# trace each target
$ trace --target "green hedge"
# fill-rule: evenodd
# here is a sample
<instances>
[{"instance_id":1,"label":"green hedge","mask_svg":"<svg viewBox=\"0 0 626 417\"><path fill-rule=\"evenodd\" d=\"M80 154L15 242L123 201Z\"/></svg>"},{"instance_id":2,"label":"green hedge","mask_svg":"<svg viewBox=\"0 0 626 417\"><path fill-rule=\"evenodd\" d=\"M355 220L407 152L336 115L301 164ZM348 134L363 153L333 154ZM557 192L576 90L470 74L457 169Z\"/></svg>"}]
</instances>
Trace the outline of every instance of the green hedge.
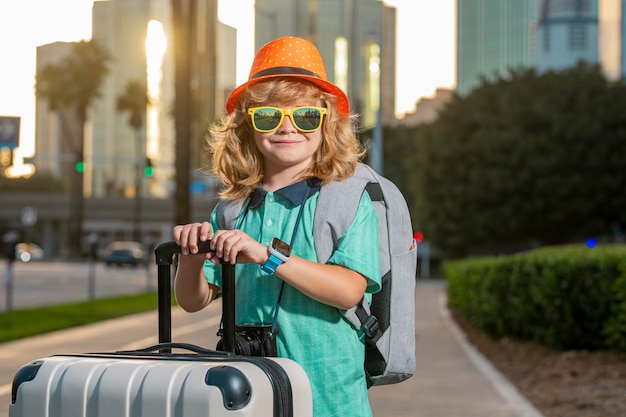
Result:
<instances>
[{"instance_id":1,"label":"green hedge","mask_svg":"<svg viewBox=\"0 0 626 417\"><path fill-rule=\"evenodd\" d=\"M571 246L549 247L509 256L470 258L444 262L443 271L448 281L448 295L450 306L461 313L466 319L493 336L537 341L545 345L561 349L606 349L626 351L626 245L600 245L591 250L583 246Z\"/></svg>"}]
</instances>

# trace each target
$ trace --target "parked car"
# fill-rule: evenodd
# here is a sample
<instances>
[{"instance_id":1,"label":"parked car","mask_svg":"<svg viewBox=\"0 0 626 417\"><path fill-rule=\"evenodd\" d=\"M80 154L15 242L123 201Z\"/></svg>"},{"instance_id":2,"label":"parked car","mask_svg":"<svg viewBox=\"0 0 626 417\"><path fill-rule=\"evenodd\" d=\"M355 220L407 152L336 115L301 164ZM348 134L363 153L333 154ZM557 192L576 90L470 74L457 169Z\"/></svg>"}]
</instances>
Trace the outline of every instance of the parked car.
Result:
<instances>
[{"instance_id":1,"label":"parked car","mask_svg":"<svg viewBox=\"0 0 626 417\"><path fill-rule=\"evenodd\" d=\"M32 260L37 260L43 258L44 253L41 247L34 243L27 243L23 242L21 243L17 243L15 247L15 255L17 260L21 260L23 262L28 262Z\"/></svg>"},{"instance_id":2,"label":"parked car","mask_svg":"<svg viewBox=\"0 0 626 417\"><path fill-rule=\"evenodd\" d=\"M105 258L105 262L107 266L122 266L127 265L133 267L140 265L145 265L146 260L145 251L141 243L132 241L117 241L110 244L107 248Z\"/></svg>"}]
</instances>

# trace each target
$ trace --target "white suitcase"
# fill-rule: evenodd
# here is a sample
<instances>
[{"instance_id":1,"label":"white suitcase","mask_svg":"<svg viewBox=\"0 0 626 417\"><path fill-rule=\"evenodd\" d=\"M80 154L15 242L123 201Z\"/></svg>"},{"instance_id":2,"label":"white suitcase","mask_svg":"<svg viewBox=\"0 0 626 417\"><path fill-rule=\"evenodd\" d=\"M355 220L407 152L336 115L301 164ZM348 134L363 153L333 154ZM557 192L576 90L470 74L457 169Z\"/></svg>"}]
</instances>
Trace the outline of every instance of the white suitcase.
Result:
<instances>
[{"instance_id":1,"label":"white suitcase","mask_svg":"<svg viewBox=\"0 0 626 417\"><path fill-rule=\"evenodd\" d=\"M252 416L256 417L311 416L312 401L308 380L301 367L291 360L282 358L234 357L218 357L200 354L156 354L143 357L139 353L125 354L57 355L32 362L21 369L14 378L13 396L9 411L9 417L103 417L108 416L157 417Z\"/></svg>"},{"instance_id":2,"label":"white suitcase","mask_svg":"<svg viewBox=\"0 0 626 417\"><path fill-rule=\"evenodd\" d=\"M226 313L226 309L234 310L234 267L224 267L224 295L231 294L224 301L224 345L229 352L220 352L182 343L171 343L170 272L173 254L181 249L173 242L166 242L155 249L159 271L159 344L142 350L80 354L60 354L32 361L21 368L14 377L9 417L214 417L222 416L250 417L312 417L312 396L309 381L303 369L294 361L284 358L271 358L252 356L237 356L234 352L234 314Z\"/></svg>"}]
</instances>

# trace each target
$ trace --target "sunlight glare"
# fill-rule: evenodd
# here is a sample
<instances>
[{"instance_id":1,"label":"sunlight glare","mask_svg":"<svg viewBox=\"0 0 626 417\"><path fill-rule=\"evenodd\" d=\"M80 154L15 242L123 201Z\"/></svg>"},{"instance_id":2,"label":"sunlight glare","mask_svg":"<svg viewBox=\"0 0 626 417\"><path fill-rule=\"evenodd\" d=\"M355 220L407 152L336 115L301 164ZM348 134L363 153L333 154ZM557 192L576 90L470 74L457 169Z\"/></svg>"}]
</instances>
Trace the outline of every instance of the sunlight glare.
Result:
<instances>
[{"instance_id":1,"label":"sunlight glare","mask_svg":"<svg viewBox=\"0 0 626 417\"><path fill-rule=\"evenodd\" d=\"M347 90L348 84L348 42L346 38L340 37L335 38L335 77L334 81L336 85L344 91L349 91Z\"/></svg>"},{"instance_id":2,"label":"sunlight glare","mask_svg":"<svg viewBox=\"0 0 626 417\"><path fill-rule=\"evenodd\" d=\"M163 58L167 45L167 41L163 26L159 21L151 20L148 24L146 43L147 72L148 82L148 92L152 100L158 100L160 95L160 87L162 76L162 68Z\"/></svg>"},{"instance_id":3,"label":"sunlight glare","mask_svg":"<svg viewBox=\"0 0 626 417\"><path fill-rule=\"evenodd\" d=\"M163 59L167 45L167 41L163 26L159 21L151 20L148 24L146 43L147 76L148 92L150 99L148 106L147 121L147 153L149 158L155 158L158 154L159 138L160 134L159 127L160 99L161 93L162 71Z\"/></svg>"}]
</instances>

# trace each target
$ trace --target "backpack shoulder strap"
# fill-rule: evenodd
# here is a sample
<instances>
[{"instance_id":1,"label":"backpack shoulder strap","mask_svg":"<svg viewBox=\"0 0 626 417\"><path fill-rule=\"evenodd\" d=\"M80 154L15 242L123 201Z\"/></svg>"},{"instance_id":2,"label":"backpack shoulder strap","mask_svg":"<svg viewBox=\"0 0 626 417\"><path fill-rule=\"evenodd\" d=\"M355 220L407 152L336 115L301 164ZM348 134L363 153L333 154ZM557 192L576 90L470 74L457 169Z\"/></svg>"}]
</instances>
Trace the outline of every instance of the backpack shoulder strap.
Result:
<instances>
[{"instance_id":1,"label":"backpack shoulder strap","mask_svg":"<svg viewBox=\"0 0 626 417\"><path fill-rule=\"evenodd\" d=\"M243 209L244 203L243 201L239 201L227 200L221 199L218 203L216 207L217 213L217 219L218 225L220 229L234 229L237 225L237 220L240 214Z\"/></svg>"},{"instance_id":2,"label":"backpack shoulder strap","mask_svg":"<svg viewBox=\"0 0 626 417\"><path fill-rule=\"evenodd\" d=\"M314 217L314 240L319 263L326 263L338 245L339 239L345 234L355 218L362 194L366 190L374 202L383 202L383 196L378 177L374 170L365 164L359 163L353 176L343 181L330 183L321 187ZM377 340L380 333L376 318L371 315L371 308L364 296L360 303L347 310L339 309L343 316L357 329L363 329L370 340Z\"/></svg>"},{"instance_id":3,"label":"backpack shoulder strap","mask_svg":"<svg viewBox=\"0 0 626 417\"><path fill-rule=\"evenodd\" d=\"M367 177L367 166L359 163L353 176L343 181L334 181L321 187L315 211L313 233L318 262L326 263L338 246L339 239L345 234L355 217L362 194L370 181Z\"/></svg>"}]
</instances>

